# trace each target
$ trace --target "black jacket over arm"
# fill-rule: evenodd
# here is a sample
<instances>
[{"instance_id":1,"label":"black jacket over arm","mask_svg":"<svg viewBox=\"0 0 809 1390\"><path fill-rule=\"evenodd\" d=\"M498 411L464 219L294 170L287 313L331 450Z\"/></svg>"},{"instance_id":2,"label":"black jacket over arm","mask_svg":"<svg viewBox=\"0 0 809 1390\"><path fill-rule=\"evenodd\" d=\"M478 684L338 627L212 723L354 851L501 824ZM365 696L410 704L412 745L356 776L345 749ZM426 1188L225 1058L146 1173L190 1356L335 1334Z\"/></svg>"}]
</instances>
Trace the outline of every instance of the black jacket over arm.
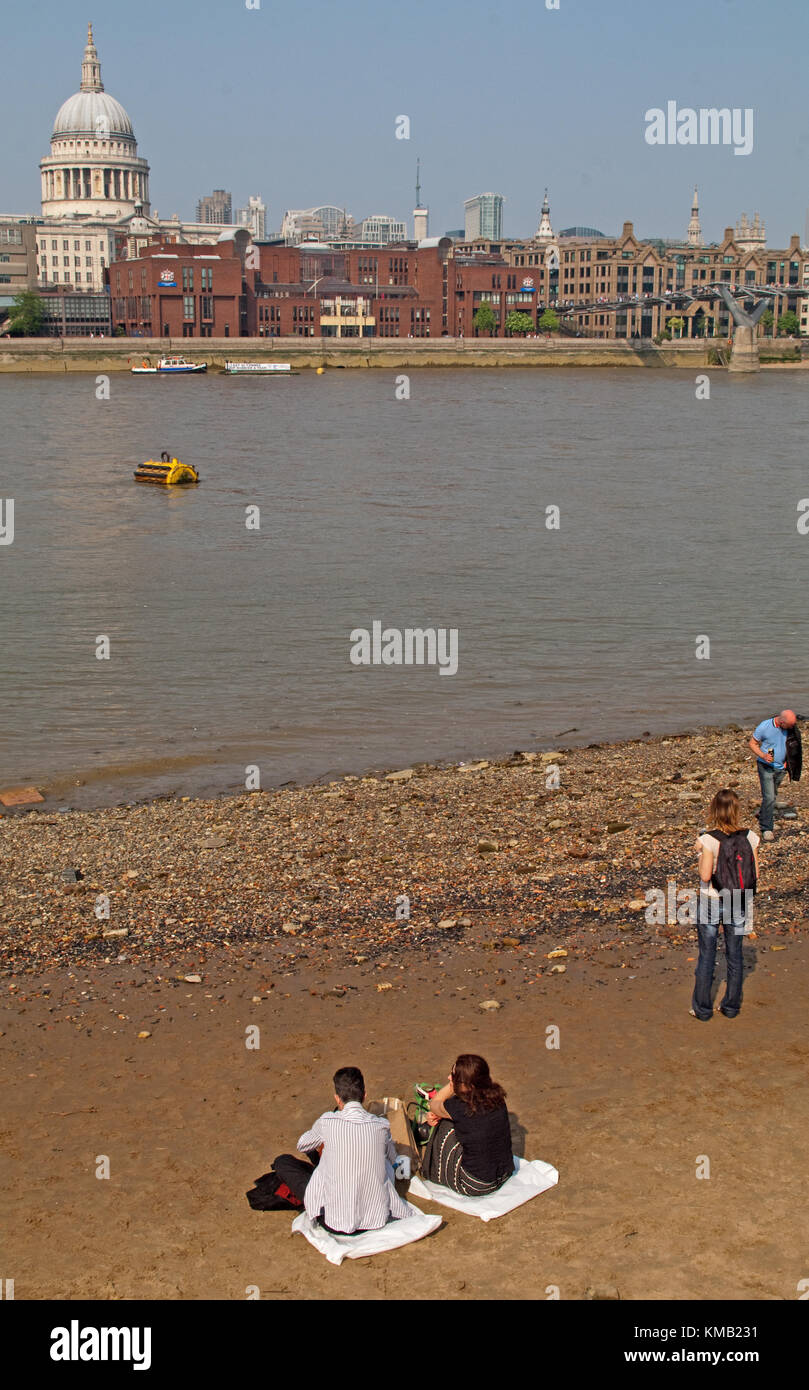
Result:
<instances>
[{"instance_id":1,"label":"black jacket over arm","mask_svg":"<svg viewBox=\"0 0 809 1390\"><path fill-rule=\"evenodd\" d=\"M802 768L802 742L800 730L797 724L788 731L786 741L786 751L785 758L790 780L796 782L800 780Z\"/></svg>"}]
</instances>

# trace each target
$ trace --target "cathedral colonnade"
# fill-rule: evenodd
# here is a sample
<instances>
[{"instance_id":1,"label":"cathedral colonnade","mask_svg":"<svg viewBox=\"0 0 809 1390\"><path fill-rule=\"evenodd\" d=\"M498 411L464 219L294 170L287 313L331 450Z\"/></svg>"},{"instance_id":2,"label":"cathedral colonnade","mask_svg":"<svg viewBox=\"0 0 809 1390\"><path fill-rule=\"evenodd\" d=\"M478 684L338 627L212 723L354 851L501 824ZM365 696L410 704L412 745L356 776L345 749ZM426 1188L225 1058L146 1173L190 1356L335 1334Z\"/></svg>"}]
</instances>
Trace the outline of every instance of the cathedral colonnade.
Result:
<instances>
[{"instance_id":1,"label":"cathedral colonnade","mask_svg":"<svg viewBox=\"0 0 809 1390\"><path fill-rule=\"evenodd\" d=\"M101 198L134 204L149 205L148 177L144 171L117 166L92 164L77 165L70 163L57 168L43 168L42 202L46 205L53 202L76 201Z\"/></svg>"}]
</instances>

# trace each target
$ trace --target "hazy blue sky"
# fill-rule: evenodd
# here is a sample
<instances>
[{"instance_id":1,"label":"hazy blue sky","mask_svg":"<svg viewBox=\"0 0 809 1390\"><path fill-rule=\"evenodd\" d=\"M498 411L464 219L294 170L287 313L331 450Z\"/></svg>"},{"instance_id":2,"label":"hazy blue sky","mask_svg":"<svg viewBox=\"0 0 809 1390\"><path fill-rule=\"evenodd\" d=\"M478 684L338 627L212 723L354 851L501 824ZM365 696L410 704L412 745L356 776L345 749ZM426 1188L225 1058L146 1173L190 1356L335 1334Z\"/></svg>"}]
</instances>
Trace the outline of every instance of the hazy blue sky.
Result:
<instances>
[{"instance_id":1,"label":"hazy blue sky","mask_svg":"<svg viewBox=\"0 0 809 1390\"><path fill-rule=\"evenodd\" d=\"M763 213L770 245L784 245L792 231L804 235L809 164L806 63L809 52L809 0L560 0L560 11L546 11L545 0L285 0L262 0L255 11L241 0L138 0L138 4L39 0L6 13L0 114L3 142L0 212L39 212L39 160L48 150L53 119L61 102L78 89L87 22L92 19L106 89L126 106L151 173L152 205L163 214L194 218L197 198L219 186L233 191L235 207L256 191L267 202L270 228L277 228L285 208L335 202L359 218L377 211L405 217L411 235L416 156L421 155L423 188L434 234L463 225L463 199L491 189L505 195L505 235L532 235L547 183L555 229L583 223L612 234L628 219L642 235L684 236L694 183L699 184L703 234L713 240L744 211ZM736 156L730 146L647 146L644 113L670 100L682 107L753 107L755 144L750 156ZM395 139L395 118L405 113L411 120L411 140Z\"/></svg>"}]
</instances>

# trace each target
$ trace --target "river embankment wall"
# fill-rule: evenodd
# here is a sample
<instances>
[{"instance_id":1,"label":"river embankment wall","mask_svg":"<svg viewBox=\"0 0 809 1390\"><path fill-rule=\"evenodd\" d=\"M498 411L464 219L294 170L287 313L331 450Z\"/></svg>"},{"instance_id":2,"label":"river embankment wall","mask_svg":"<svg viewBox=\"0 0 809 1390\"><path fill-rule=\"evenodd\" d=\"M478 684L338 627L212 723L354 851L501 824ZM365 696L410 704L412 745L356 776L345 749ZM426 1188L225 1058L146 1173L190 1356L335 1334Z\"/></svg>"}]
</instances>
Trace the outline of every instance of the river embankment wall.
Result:
<instances>
[{"instance_id":1,"label":"river embankment wall","mask_svg":"<svg viewBox=\"0 0 809 1390\"><path fill-rule=\"evenodd\" d=\"M529 340L390 339L386 340L312 338L304 341L296 338L263 339L147 339L49 338L0 340L0 373L66 373L127 371L147 360L153 363L162 355L182 355L192 362L207 362L212 369L223 368L227 360L254 362L287 361L297 369L379 367L387 370L444 367L624 367L693 369L727 367L730 354L725 340L676 341L660 344L645 340L634 342L556 338ZM800 348L794 341L761 344L761 360L764 365L801 365Z\"/></svg>"}]
</instances>

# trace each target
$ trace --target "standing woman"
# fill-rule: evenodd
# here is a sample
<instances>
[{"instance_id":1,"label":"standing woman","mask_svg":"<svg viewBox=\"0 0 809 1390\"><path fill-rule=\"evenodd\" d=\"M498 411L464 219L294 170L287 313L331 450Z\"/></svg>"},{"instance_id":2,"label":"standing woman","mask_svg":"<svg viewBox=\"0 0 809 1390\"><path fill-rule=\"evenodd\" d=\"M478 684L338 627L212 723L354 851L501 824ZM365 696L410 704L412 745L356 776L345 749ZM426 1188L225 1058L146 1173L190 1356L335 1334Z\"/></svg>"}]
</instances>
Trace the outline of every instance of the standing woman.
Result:
<instances>
[{"instance_id":1,"label":"standing woman","mask_svg":"<svg viewBox=\"0 0 809 1390\"><path fill-rule=\"evenodd\" d=\"M423 1158L423 1177L466 1196L482 1196L497 1190L514 1172L510 1126L503 1088L492 1080L486 1060L475 1054L461 1054L456 1060L445 1086L430 1097L430 1112L433 1129Z\"/></svg>"},{"instance_id":2,"label":"standing woman","mask_svg":"<svg viewBox=\"0 0 809 1390\"><path fill-rule=\"evenodd\" d=\"M749 930L753 892L758 875L757 851L759 835L740 826L740 801L734 791L726 788L717 792L710 803L707 830L699 835L694 847L699 857L700 887L698 921L699 952L691 1010L691 1015L702 1021L709 1021L713 1014L712 991L719 924L724 931L727 976L726 991L719 1009L725 1017L732 1018L739 1013L742 1001L743 963L743 937ZM717 877L718 860L725 844L723 860L730 854L735 866L733 882L739 874L739 889L729 890Z\"/></svg>"}]
</instances>

